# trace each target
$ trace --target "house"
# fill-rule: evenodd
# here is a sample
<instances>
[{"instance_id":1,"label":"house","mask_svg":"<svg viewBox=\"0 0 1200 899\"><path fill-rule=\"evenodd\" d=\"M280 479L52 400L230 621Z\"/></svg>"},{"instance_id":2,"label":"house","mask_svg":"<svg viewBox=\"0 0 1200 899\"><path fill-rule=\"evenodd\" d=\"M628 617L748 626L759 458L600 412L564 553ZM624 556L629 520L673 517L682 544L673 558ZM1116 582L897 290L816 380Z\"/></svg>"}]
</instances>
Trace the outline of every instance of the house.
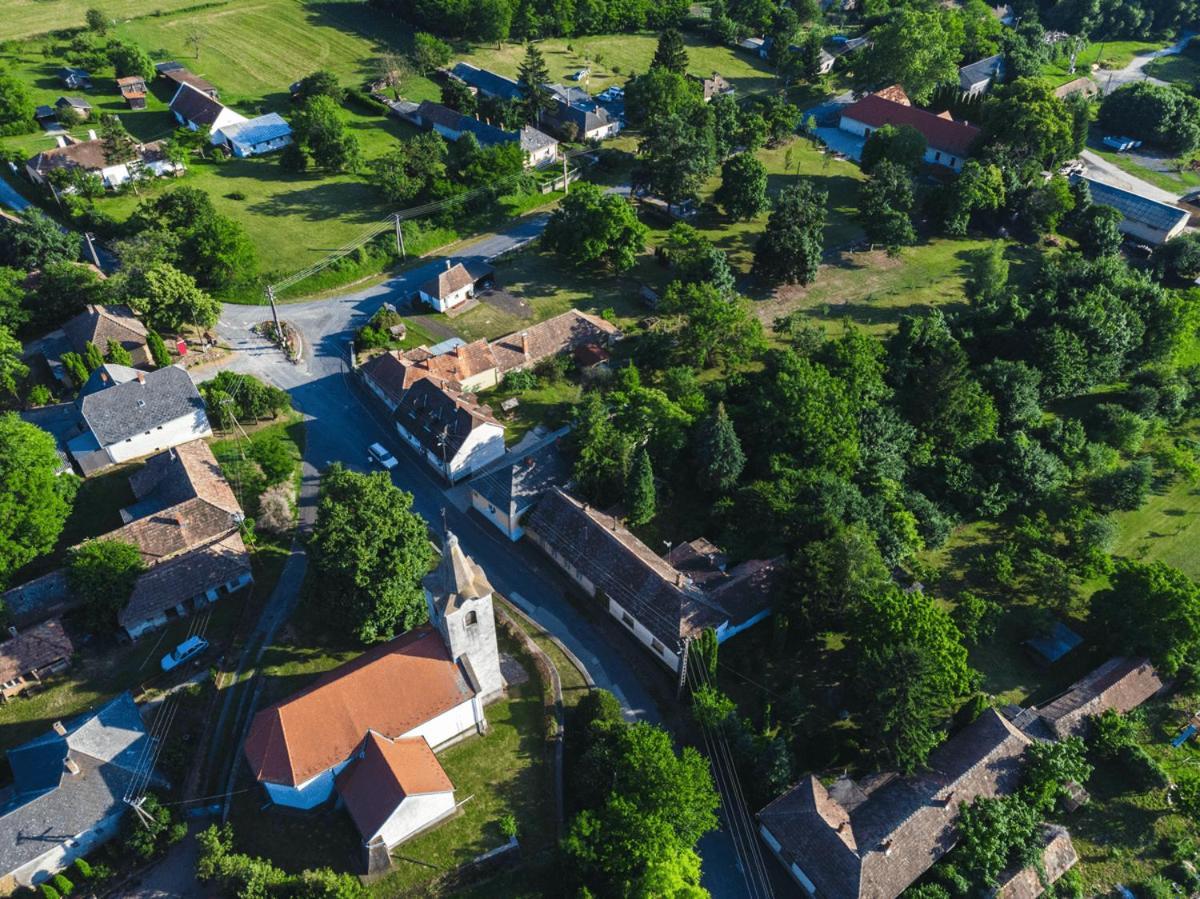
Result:
<instances>
[{"instance_id":1,"label":"house","mask_svg":"<svg viewBox=\"0 0 1200 899\"><path fill-rule=\"evenodd\" d=\"M107 364L93 372L77 401L85 432L68 442L68 451L86 476L112 464L124 462L212 435L212 431L205 410L204 402L186 370L175 365L145 372L119 365Z\"/></svg>"},{"instance_id":2,"label":"house","mask_svg":"<svg viewBox=\"0 0 1200 899\"><path fill-rule=\"evenodd\" d=\"M660 557L623 526L617 518L593 508L554 485L539 498L525 525L525 533L589 596L605 602L607 612L624 625L663 664L683 678L686 672L684 647L705 629L714 629L719 643L765 619L770 611L770 592L778 561L752 560L725 571L723 561L711 551L711 544L701 538L677 552L678 566Z\"/></svg>"},{"instance_id":3,"label":"house","mask_svg":"<svg viewBox=\"0 0 1200 899\"><path fill-rule=\"evenodd\" d=\"M220 135L223 128L233 124L247 122L246 118L235 111L225 106L212 96L198 89L190 83L185 82L180 84L168 106L177 122L192 131L197 131L208 134L213 145L219 145L225 141Z\"/></svg>"},{"instance_id":4,"label":"house","mask_svg":"<svg viewBox=\"0 0 1200 899\"><path fill-rule=\"evenodd\" d=\"M958 838L954 828L961 808L978 798L1008 795L1020 785L1022 755L1031 740L991 708L933 752L924 773L903 777L892 774L877 775L857 782L844 775L829 788L811 773L757 814L760 835L789 874L811 896L827 899L894 899L952 848Z\"/></svg>"},{"instance_id":5,"label":"house","mask_svg":"<svg viewBox=\"0 0 1200 899\"><path fill-rule=\"evenodd\" d=\"M718 73L714 72L710 77L691 75L687 77L701 85L703 99L706 104L716 97L735 93L734 87Z\"/></svg>"},{"instance_id":6,"label":"house","mask_svg":"<svg viewBox=\"0 0 1200 899\"><path fill-rule=\"evenodd\" d=\"M1155 246L1161 245L1182 233L1190 218L1189 213L1180 207L1166 203L1089 178L1082 178L1088 184L1094 204L1112 206L1123 216L1119 229L1131 238ZM1082 180L1080 175L1071 176L1072 183Z\"/></svg>"},{"instance_id":7,"label":"house","mask_svg":"<svg viewBox=\"0 0 1200 899\"><path fill-rule=\"evenodd\" d=\"M455 141L467 133L473 134L480 146L485 148L505 143L518 142L525 155L525 167L534 167L556 161L558 156L556 140L537 129L525 125L518 131L506 131L431 101L423 101L417 109L416 117L420 126L434 131L449 141Z\"/></svg>"},{"instance_id":8,"label":"house","mask_svg":"<svg viewBox=\"0 0 1200 899\"><path fill-rule=\"evenodd\" d=\"M479 404L470 396L427 378L421 378L406 392L395 409L395 423L400 436L448 480L454 482L472 474L504 455L504 427L492 416L490 408Z\"/></svg>"},{"instance_id":9,"label":"house","mask_svg":"<svg viewBox=\"0 0 1200 899\"><path fill-rule=\"evenodd\" d=\"M522 98L521 88L515 80L464 62L458 62L450 70L449 75L472 88L478 94L510 102Z\"/></svg>"},{"instance_id":10,"label":"house","mask_svg":"<svg viewBox=\"0 0 1200 899\"><path fill-rule=\"evenodd\" d=\"M120 162L110 160L102 140L94 138L86 141L69 140L66 144L39 153L26 162L26 172L34 183L46 184L49 173L59 168L76 169L100 177L106 189L115 189L136 175L147 172L156 177L175 174L183 170L184 165L173 162L167 157L164 143L159 141L138 145L134 148L135 155L132 159Z\"/></svg>"},{"instance_id":11,"label":"house","mask_svg":"<svg viewBox=\"0 0 1200 899\"><path fill-rule=\"evenodd\" d=\"M194 74L180 63L172 61L156 64L155 68L159 76L179 86L187 85L215 100L219 98L219 93L216 87L206 80Z\"/></svg>"},{"instance_id":12,"label":"house","mask_svg":"<svg viewBox=\"0 0 1200 899\"><path fill-rule=\"evenodd\" d=\"M129 809L124 796L131 785L162 786L166 782L148 770L148 735L132 696L126 692L96 709L68 722L57 722L46 734L6 752L13 776L11 788L0 793L0 891L8 895L20 887L29 887L43 882L118 833L122 817Z\"/></svg>"},{"instance_id":13,"label":"house","mask_svg":"<svg viewBox=\"0 0 1200 899\"><path fill-rule=\"evenodd\" d=\"M90 74L88 71L78 68L68 67L64 67L59 69L57 74L59 79L66 88L73 89L81 89L88 90L92 87Z\"/></svg>"},{"instance_id":14,"label":"house","mask_svg":"<svg viewBox=\"0 0 1200 899\"><path fill-rule=\"evenodd\" d=\"M842 131L868 138L873 131L885 125L909 125L921 133L927 144L924 160L928 163L940 165L959 171L980 135L980 129L967 123L954 121L946 114L938 115L913 107L898 88L890 88L869 95L846 107L842 112L839 127Z\"/></svg>"},{"instance_id":15,"label":"house","mask_svg":"<svg viewBox=\"0 0 1200 899\"><path fill-rule=\"evenodd\" d=\"M69 665L74 649L72 642L64 630L61 619L53 618L20 632L14 627L9 629L10 638L0 644L0 698L6 700L15 696L44 677L62 670Z\"/></svg>"},{"instance_id":16,"label":"house","mask_svg":"<svg viewBox=\"0 0 1200 899\"><path fill-rule=\"evenodd\" d=\"M45 104L36 106L35 113L35 120L45 128L54 124L57 120L57 114L55 108Z\"/></svg>"},{"instance_id":17,"label":"house","mask_svg":"<svg viewBox=\"0 0 1200 899\"><path fill-rule=\"evenodd\" d=\"M0 600L5 608L8 621L19 628L30 626L63 614L78 606L79 602L74 592L70 590L64 570L55 570L25 583L11 588L0 594Z\"/></svg>"},{"instance_id":18,"label":"house","mask_svg":"<svg viewBox=\"0 0 1200 899\"><path fill-rule=\"evenodd\" d=\"M418 298L440 313L462 304L475 295L476 289L494 277L494 270L489 266L474 265L469 268L462 263L453 263L448 258L445 263L445 269L418 287Z\"/></svg>"},{"instance_id":19,"label":"house","mask_svg":"<svg viewBox=\"0 0 1200 899\"><path fill-rule=\"evenodd\" d=\"M561 441L570 428L564 428L554 432L539 442L501 460L475 477L470 484L470 494L473 507L512 541L520 539L524 534L525 517L544 493L552 487L566 486L572 473L562 451Z\"/></svg>"},{"instance_id":20,"label":"house","mask_svg":"<svg viewBox=\"0 0 1200 899\"><path fill-rule=\"evenodd\" d=\"M409 388L419 380L429 378L460 392L472 392L497 386L500 382L500 373L490 347L485 340L480 339L469 344L460 342L447 351L438 353L424 346L405 351L390 351L374 357L364 364L361 369L368 386L393 412Z\"/></svg>"},{"instance_id":21,"label":"house","mask_svg":"<svg viewBox=\"0 0 1200 899\"><path fill-rule=\"evenodd\" d=\"M92 112L92 105L85 99L80 97L62 96L55 101L55 106L59 113L67 113L76 119L82 121L89 119Z\"/></svg>"},{"instance_id":22,"label":"house","mask_svg":"<svg viewBox=\"0 0 1200 899\"><path fill-rule=\"evenodd\" d=\"M992 895L992 899L1034 899L1043 894L1048 886L1055 883L1078 862L1078 855L1066 828L1058 825L1042 825L1042 846L1040 870L1033 865L1002 873Z\"/></svg>"},{"instance_id":23,"label":"house","mask_svg":"<svg viewBox=\"0 0 1200 899\"><path fill-rule=\"evenodd\" d=\"M88 342L105 352L112 341L129 351L134 367L150 367L154 362L147 344L147 330L127 305L88 305L83 311L65 323L62 327L26 344L26 358L41 356L55 379L65 384L70 380L61 361L63 355L68 352L84 354Z\"/></svg>"},{"instance_id":24,"label":"house","mask_svg":"<svg viewBox=\"0 0 1200 899\"><path fill-rule=\"evenodd\" d=\"M490 584L481 568L463 552L455 535L447 533L439 565L422 582L431 623L375 647L325 675L300 692L257 713L242 749L254 776L274 804L295 809L313 809L337 795L360 831L368 870L395 845L455 812L454 788L434 753L486 728L485 704L503 693Z\"/></svg>"},{"instance_id":25,"label":"house","mask_svg":"<svg viewBox=\"0 0 1200 899\"><path fill-rule=\"evenodd\" d=\"M566 141L599 141L618 135L622 123L606 109L593 101L585 92L556 85L550 85L555 94L555 106L553 110L543 114L541 124ZM582 99L576 95L583 93Z\"/></svg>"},{"instance_id":26,"label":"house","mask_svg":"<svg viewBox=\"0 0 1200 899\"><path fill-rule=\"evenodd\" d=\"M1090 719L1110 709L1123 713L1129 712L1152 697L1164 687L1164 682L1146 658L1114 657L1072 685L1064 694L1032 711L1033 721L1028 729L1035 735L1061 739L1086 733ZM1021 726L1031 715L1027 711L1015 720Z\"/></svg>"},{"instance_id":27,"label":"house","mask_svg":"<svg viewBox=\"0 0 1200 899\"><path fill-rule=\"evenodd\" d=\"M277 113L269 113L251 119L222 126L214 132L214 138L220 138L216 143L223 145L235 156L242 158L266 154L287 146L292 143L292 131L289 124Z\"/></svg>"},{"instance_id":28,"label":"house","mask_svg":"<svg viewBox=\"0 0 1200 899\"><path fill-rule=\"evenodd\" d=\"M609 347L621 338L621 333L616 326L597 316L575 309L571 310L493 341L491 348L501 373L528 368L549 357L572 352L581 347L592 345L601 348Z\"/></svg>"},{"instance_id":29,"label":"house","mask_svg":"<svg viewBox=\"0 0 1200 899\"><path fill-rule=\"evenodd\" d=\"M1005 63L1003 54L996 54L959 68L959 90L967 97L973 98L984 95L993 86L1004 81L1005 73Z\"/></svg>"},{"instance_id":30,"label":"house","mask_svg":"<svg viewBox=\"0 0 1200 899\"><path fill-rule=\"evenodd\" d=\"M137 110L146 108L147 87L143 77L139 75L132 75L116 79L120 92L131 109Z\"/></svg>"}]
</instances>

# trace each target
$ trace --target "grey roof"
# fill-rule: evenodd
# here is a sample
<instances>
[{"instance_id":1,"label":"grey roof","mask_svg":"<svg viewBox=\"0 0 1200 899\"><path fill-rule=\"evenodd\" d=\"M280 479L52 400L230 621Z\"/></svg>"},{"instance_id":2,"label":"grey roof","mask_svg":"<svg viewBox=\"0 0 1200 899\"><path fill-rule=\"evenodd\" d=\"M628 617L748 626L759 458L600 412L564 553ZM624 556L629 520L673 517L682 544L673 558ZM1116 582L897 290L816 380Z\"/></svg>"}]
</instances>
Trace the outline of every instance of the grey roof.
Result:
<instances>
[{"instance_id":1,"label":"grey roof","mask_svg":"<svg viewBox=\"0 0 1200 899\"><path fill-rule=\"evenodd\" d=\"M85 99L80 97L62 96L55 102L58 107L69 106L76 109L85 110L90 110L93 106Z\"/></svg>"},{"instance_id":2,"label":"grey roof","mask_svg":"<svg viewBox=\"0 0 1200 899\"><path fill-rule=\"evenodd\" d=\"M67 584L64 571L56 570L20 585L13 587L1 594L0 598L13 624L23 627L62 613L79 604Z\"/></svg>"},{"instance_id":3,"label":"grey roof","mask_svg":"<svg viewBox=\"0 0 1200 899\"><path fill-rule=\"evenodd\" d=\"M189 83L182 82L169 104L171 111L183 117L187 121L198 125L212 125L226 107L219 101Z\"/></svg>"},{"instance_id":4,"label":"grey roof","mask_svg":"<svg viewBox=\"0 0 1200 899\"><path fill-rule=\"evenodd\" d=\"M176 366L169 366L142 374L121 366L106 365L92 373L79 401L81 415L101 446L110 446L180 418L191 416L196 420L207 422L203 400L187 372Z\"/></svg>"},{"instance_id":5,"label":"grey roof","mask_svg":"<svg viewBox=\"0 0 1200 899\"><path fill-rule=\"evenodd\" d=\"M514 458L505 457L501 464L478 476L471 482L472 489L494 506L505 511L511 522L529 509L544 492L552 487L565 485L570 477L570 469L561 451L561 440L565 429L551 435L543 441L521 453L513 453Z\"/></svg>"},{"instance_id":6,"label":"grey roof","mask_svg":"<svg viewBox=\"0 0 1200 899\"><path fill-rule=\"evenodd\" d=\"M1001 80L1004 76L1004 57L1000 53L977 61L960 68L959 72L960 80L960 89L967 91L984 82L995 80Z\"/></svg>"},{"instance_id":7,"label":"grey roof","mask_svg":"<svg viewBox=\"0 0 1200 899\"><path fill-rule=\"evenodd\" d=\"M423 378L412 385L396 407L395 420L429 452L440 458L453 459L473 431L478 427L489 424L502 427L492 416L488 406L478 404L474 398L442 385L429 378Z\"/></svg>"},{"instance_id":8,"label":"grey roof","mask_svg":"<svg viewBox=\"0 0 1200 899\"><path fill-rule=\"evenodd\" d=\"M65 735L53 731L7 752L14 774L14 797L0 811L0 877L58 849L63 842L89 832L110 816L122 813L124 793L142 761L148 737L133 698L127 691L94 711L65 724ZM69 772L65 764L68 759L78 767L78 773Z\"/></svg>"},{"instance_id":9,"label":"grey roof","mask_svg":"<svg viewBox=\"0 0 1200 899\"><path fill-rule=\"evenodd\" d=\"M506 100L514 100L521 97L520 87L515 80L464 62L459 62L450 71L452 75L485 95L497 97Z\"/></svg>"},{"instance_id":10,"label":"grey roof","mask_svg":"<svg viewBox=\"0 0 1200 899\"><path fill-rule=\"evenodd\" d=\"M1110 206L1116 209L1127 219L1163 231L1170 231L1189 219L1189 213L1181 208L1154 200L1089 178L1082 178L1089 186L1094 203ZM1073 176L1072 182L1080 177Z\"/></svg>"},{"instance_id":11,"label":"grey roof","mask_svg":"<svg viewBox=\"0 0 1200 899\"><path fill-rule=\"evenodd\" d=\"M530 126L525 126L521 128L519 136L521 149L526 152L533 152L540 149L558 144L555 139L541 131Z\"/></svg>"},{"instance_id":12,"label":"grey roof","mask_svg":"<svg viewBox=\"0 0 1200 899\"><path fill-rule=\"evenodd\" d=\"M226 138L237 143L251 146L291 135L292 131L289 124L277 113L269 113L249 120L222 127L220 131Z\"/></svg>"},{"instance_id":13,"label":"grey roof","mask_svg":"<svg viewBox=\"0 0 1200 899\"><path fill-rule=\"evenodd\" d=\"M569 123L576 125L581 135L612 124L613 118L606 109L598 105L586 102L581 104L577 99L569 106L562 98L558 98L553 112L547 114L546 119L555 124L560 128Z\"/></svg>"},{"instance_id":14,"label":"grey roof","mask_svg":"<svg viewBox=\"0 0 1200 899\"><path fill-rule=\"evenodd\" d=\"M441 614L445 614L448 608L457 607L461 600L473 600L491 595L493 589L481 567L461 550L457 536L447 530L439 565L423 579L423 585L433 598Z\"/></svg>"}]
</instances>

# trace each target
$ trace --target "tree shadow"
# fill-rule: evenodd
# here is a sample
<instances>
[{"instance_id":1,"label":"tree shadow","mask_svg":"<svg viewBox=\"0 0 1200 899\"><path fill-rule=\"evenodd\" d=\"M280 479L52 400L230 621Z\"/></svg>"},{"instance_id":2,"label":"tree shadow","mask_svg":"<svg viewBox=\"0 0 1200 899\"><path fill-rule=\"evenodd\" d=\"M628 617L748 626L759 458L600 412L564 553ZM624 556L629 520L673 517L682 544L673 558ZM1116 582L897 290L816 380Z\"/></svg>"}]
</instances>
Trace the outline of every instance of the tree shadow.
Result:
<instances>
[{"instance_id":1,"label":"tree shadow","mask_svg":"<svg viewBox=\"0 0 1200 899\"><path fill-rule=\"evenodd\" d=\"M366 224L378 221L383 216L376 207L351 211L347 204L348 188L354 187L345 183L320 183L278 194L254 203L247 207L250 211L261 215L275 217L295 217L310 222L319 222L333 220L348 220L357 224ZM361 184L360 189L365 192L370 189Z\"/></svg>"}]
</instances>

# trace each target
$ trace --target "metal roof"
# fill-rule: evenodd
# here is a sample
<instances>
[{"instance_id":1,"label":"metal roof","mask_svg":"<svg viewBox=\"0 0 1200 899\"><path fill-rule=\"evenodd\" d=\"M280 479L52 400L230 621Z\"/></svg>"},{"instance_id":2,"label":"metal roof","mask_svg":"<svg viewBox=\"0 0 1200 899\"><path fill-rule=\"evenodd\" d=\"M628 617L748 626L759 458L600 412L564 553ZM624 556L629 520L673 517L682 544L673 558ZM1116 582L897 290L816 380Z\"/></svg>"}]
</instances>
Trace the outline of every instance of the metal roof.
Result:
<instances>
[{"instance_id":1,"label":"metal roof","mask_svg":"<svg viewBox=\"0 0 1200 899\"><path fill-rule=\"evenodd\" d=\"M1190 214L1181 208L1168 204L1088 178L1082 178L1089 186L1094 203L1110 206L1116 209L1127 219L1157 229L1169 232L1188 220ZM1073 181L1081 176L1073 176Z\"/></svg>"},{"instance_id":2,"label":"metal roof","mask_svg":"<svg viewBox=\"0 0 1200 899\"><path fill-rule=\"evenodd\" d=\"M239 144L252 146L288 136L293 132L289 125L278 113L270 113L222 127L220 131L227 139Z\"/></svg>"}]
</instances>

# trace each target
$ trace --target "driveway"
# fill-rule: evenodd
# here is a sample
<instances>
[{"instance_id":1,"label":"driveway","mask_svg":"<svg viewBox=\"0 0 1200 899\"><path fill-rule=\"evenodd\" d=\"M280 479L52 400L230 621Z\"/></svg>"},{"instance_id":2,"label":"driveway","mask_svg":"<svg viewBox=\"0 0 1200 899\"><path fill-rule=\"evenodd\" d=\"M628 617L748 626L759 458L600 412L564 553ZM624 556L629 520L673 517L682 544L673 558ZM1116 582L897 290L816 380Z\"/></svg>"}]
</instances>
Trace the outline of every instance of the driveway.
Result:
<instances>
[{"instance_id":1,"label":"driveway","mask_svg":"<svg viewBox=\"0 0 1200 899\"><path fill-rule=\"evenodd\" d=\"M1166 190L1124 171L1114 164L1090 150L1085 150L1079 155L1086 165L1086 176L1114 187L1130 191L1167 204L1176 204L1180 195Z\"/></svg>"},{"instance_id":2,"label":"driveway","mask_svg":"<svg viewBox=\"0 0 1200 899\"><path fill-rule=\"evenodd\" d=\"M1181 40L1173 46L1137 56L1122 69L1095 72L1095 77L1105 95L1111 93L1123 85L1137 81L1146 80L1159 85L1167 85L1164 81L1148 76L1144 71L1145 66L1154 60L1166 56L1180 53L1191 38L1191 33L1185 33Z\"/></svg>"}]
</instances>

